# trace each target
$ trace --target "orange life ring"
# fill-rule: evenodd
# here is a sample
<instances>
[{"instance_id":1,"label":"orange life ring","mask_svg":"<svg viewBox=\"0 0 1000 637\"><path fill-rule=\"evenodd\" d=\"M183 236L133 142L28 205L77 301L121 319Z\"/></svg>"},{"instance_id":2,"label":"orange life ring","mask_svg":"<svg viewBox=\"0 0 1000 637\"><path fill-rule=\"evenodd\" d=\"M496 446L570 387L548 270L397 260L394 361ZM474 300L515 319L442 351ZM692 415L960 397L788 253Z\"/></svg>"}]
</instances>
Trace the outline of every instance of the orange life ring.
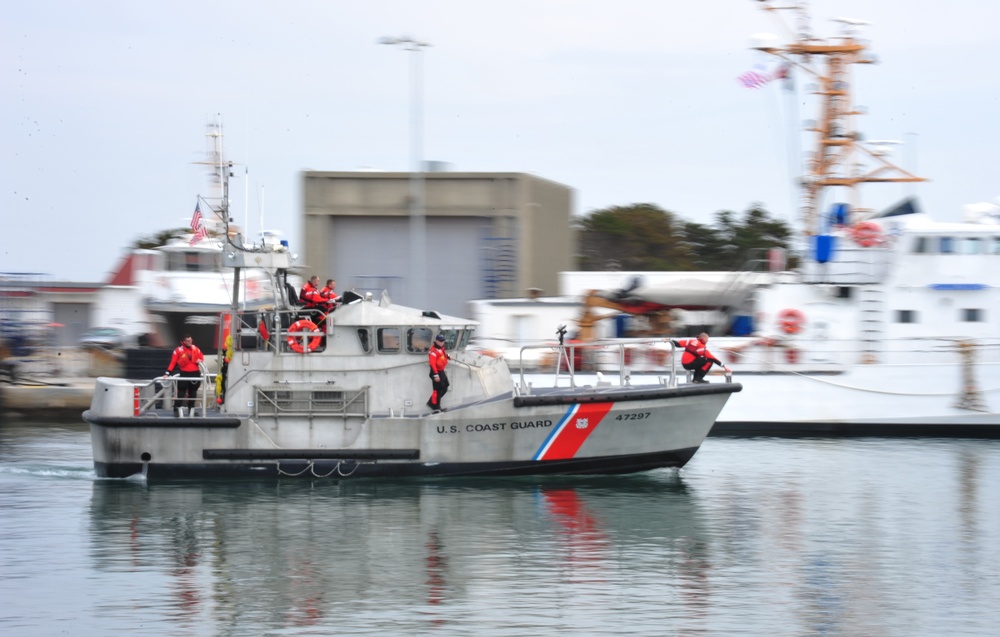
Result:
<instances>
[{"instance_id":1,"label":"orange life ring","mask_svg":"<svg viewBox=\"0 0 1000 637\"><path fill-rule=\"evenodd\" d=\"M317 327L312 321L305 319L294 322L289 328L288 331L287 343L292 350L298 353L306 353L314 350L318 348L322 340L322 336L318 334L314 336L306 343L304 338L296 335L301 333L318 332Z\"/></svg>"},{"instance_id":2,"label":"orange life ring","mask_svg":"<svg viewBox=\"0 0 1000 637\"><path fill-rule=\"evenodd\" d=\"M799 350L792 348L788 348L785 353L786 359L787 364L796 364L799 359Z\"/></svg>"},{"instance_id":3,"label":"orange life ring","mask_svg":"<svg viewBox=\"0 0 1000 637\"><path fill-rule=\"evenodd\" d=\"M854 225L850 230L852 238L857 244L863 247L870 247L883 243L882 231L880 227L877 223L870 221L864 221Z\"/></svg>"},{"instance_id":4,"label":"orange life ring","mask_svg":"<svg viewBox=\"0 0 1000 637\"><path fill-rule=\"evenodd\" d=\"M791 308L782 310L778 313L777 318L780 327L783 332L787 334L796 334L801 331L805 323L805 316L803 312L797 309Z\"/></svg>"}]
</instances>

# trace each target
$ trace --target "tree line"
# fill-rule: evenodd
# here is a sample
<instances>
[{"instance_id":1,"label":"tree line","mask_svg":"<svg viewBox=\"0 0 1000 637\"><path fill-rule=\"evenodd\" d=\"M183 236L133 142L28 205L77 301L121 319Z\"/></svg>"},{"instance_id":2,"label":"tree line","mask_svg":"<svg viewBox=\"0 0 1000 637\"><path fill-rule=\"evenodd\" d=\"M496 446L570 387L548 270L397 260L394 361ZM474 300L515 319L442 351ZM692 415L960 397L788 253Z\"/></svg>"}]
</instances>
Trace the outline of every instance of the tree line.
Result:
<instances>
[{"instance_id":1,"label":"tree line","mask_svg":"<svg viewBox=\"0 0 1000 637\"><path fill-rule=\"evenodd\" d=\"M716 212L713 224L707 225L685 220L674 213L648 203L597 209L576 220L575 227L579 240L578 269L585 271L621 270L626 271L734 271L742 269L754 258L763 258L769 248L784 248L788 253L793 232L786 222L775 219L759 204L752 204L741 216L729 210Z\"/></svg>"}]
</instances>

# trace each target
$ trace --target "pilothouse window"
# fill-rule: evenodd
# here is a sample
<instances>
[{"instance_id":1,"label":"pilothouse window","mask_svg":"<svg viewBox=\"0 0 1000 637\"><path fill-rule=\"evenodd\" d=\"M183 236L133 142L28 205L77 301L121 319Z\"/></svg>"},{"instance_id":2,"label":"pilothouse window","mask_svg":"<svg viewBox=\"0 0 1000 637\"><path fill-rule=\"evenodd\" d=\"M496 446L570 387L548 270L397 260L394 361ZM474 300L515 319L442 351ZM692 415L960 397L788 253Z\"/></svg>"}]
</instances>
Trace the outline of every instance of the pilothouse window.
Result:
<instances>
[{"instance_id":1,"label":"pilothouse window","mask_svg":"<svg viewBox=\"0 0 1000 637\"><path fill-rule=\"evenodd\" d=\"M370 331L366 328L359 328L357 331L358 337L362 348L365 353L369 353L372 349L371 344L371 338Z\"/></svg>"},{"instance_id":2,"label":"pilothouse window","mask_svg":"<svg viewBox=\"0 0 1000 637\"><path fill-rule=\"evenodd\" d=\"M976 308L963 308L961 311L961 322L982 322L984 319L984 313L982 309Z\"/></svg>"},{"instance_id":3,"label":"pilothouse window","mask_svg":"<svg viewBox=\"0 0 1000 637\"><path fill-rule=\"evenodd\" d=\"M961 253L966 254L980 254L984 253L984 248L982 239L978 237L966 237L961 244Z\"/></svg>"},{"instance_id":4,"label":"pilothouse window","mask_svg":"<svg viewBox=\"0 0 1000 637\"><path fill-rule=\"evenodd\" d=\"M410 328L407 332L407 351L411 353L425 353L429 351L433 337L433 333L431 329L427 327L421 327L419 328Z\"/></svg>"},{"instance_id":5,"label":"pilothouse window","mask_svg":"<svg viewBox=\"0 0 1000 637\"><path fill-rule=\"evenodd\" d=\"M378 351L381 353L398 353L400 350L400 328L393 327L391 328L378 328L377 333Z\"/></svg>"},{"instance_id":6,"label":"pilothouse window","mask_svg":"<svg viewBox=\"0 0 1000 637\"><path fill-rule=\"evenodd\" d=\"M926 254L930 252L928 244L928 238L923 236L916 237L914 242L913 253L918 254Z\"/></svg>"},{"instance_id":7,"label":"pilothouse window","mask_svg":"<svg viewBox=\"0 0 1000 637\"><path fill-rule=\"evenodd\" d=\"M912 310L896 310L896 323L917 323L917 315L916 311Z\"/></svg>"}]
</instances>

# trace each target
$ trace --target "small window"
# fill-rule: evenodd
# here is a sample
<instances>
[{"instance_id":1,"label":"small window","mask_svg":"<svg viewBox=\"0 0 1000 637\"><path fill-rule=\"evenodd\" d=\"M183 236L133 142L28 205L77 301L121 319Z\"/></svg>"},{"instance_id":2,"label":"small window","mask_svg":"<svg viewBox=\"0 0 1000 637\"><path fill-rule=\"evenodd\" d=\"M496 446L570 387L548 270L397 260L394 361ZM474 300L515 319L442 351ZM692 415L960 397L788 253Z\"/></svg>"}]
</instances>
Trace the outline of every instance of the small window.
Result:
<instances>
[{"instance_id":1,"label":"small window","mask_svg":"<svg viewBox=\"0 0 1000 637\"><path fill-rule=\"evenodd\" d=\"M465 350L467 347L472 337L474 330L472 329L467 329L462 331L462 336L459 347L460 350Z\"/></svg>"},{"instance_id":2,"label":"small window","mask_svg":"<svg viewBox=\"0 0 1000 637\"><path fill-rule=\"evenodd\" d=\"M992 240L992 254L1000 254L1000 237L994 237Z\"/></svg>"},{"instance_id":3,"label":"small window","mask_svg":"<svg viewBox=\"0 0 1000 637\"><path fill-rule=\"evenodd\" d=\"M396 353L400 352L400 328L393 327L391 328L377 328L378 350L381 353Z\"/></svg>"},{"instance_id":4,"label":"small window","mask_svg":"<svg viewBox=\"0 0 1000 637\"><path fill-rule=\"evenodd\" d=\"M359 328L357 331L358 337L362 348L365 353L369 353L371 350L371 334L369 329L365 328Z\"/></svg>"},{"instance_id":5,"label":"small window","mask_svg":"<svg viewBox=\"0 0 1000 637\"><path fill-rule=\"evenodd\" d=\"M915 238L913 249L913 253L918 254L926 254L930 252L928 242L928 238L924 236L919 236Z\"/></svg>"},{"instance_id":6,"label":"small window","mask_svg":"<svg viewBox=\"0 0 1000 637\"><path fill-rule=\"evenodd\" d=\"M951 237L939 237L939 252L942 254L951 254L955 252L954 239Z\"/></svg>"},{"instance_id":7,"label":"small window","mask_svg":"<svg viewBox=\"0 0 1000 637\"><path fill-rule=\"evenodd\" d=\"M982 309L976 308L965 308L961 310L961 321L966 322L982 322L984 319L984 313Z\"/></svg>"},{"instance_id":8,"label":"small window","mask_svg":"<svg viewBox=\"0 0 1000 637\"><path fill-rule=\"evenodd\" d=\"M917 323L917 315L916 311L912 310L896 310L896 323Z\"/></svg>"},{"instance_id":9,"label":"small window","mask_svg":"<svg viewBox=\"0 0 1000 637\"><path fill-rule=\"evenodd\" d=\"M444 336L446 340L445 345L445 350L454 350L456 347L462 330L448 329L444 329L439 333Z\"/></svg>"},{"instance_id":10,"label":"small window","mask_svg":"<svg viewBox=\"0 0 1000 637\"><path fill-rule=\"evenodd\" d=\"M411 353L425 353L429 351L433 337L433 333L431 329L427 327L421 327L419 328L410 328L407 332L407 351Z\"/></svg>"},{"instance_id":11,"label":"small window","mask_svg":"<svg viewBox=\"0 0 1000 637\"><path fill-rule=\"evenodd\" d=\"M967 237L961 243L961 254L980 254L984 253L984 243L981 238L975 237Z\"/></svg>"}]
</instances>

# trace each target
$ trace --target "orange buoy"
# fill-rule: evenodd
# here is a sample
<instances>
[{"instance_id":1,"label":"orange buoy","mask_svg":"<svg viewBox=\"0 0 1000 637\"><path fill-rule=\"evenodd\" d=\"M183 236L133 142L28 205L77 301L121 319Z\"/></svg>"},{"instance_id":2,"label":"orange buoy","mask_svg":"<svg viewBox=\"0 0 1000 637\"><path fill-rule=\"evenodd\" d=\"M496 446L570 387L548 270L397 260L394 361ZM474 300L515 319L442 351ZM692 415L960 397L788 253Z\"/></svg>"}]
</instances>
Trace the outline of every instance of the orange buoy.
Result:
<instances>
[{"instance_id":1,"label":"orange buoy","mask_svg":"<svg viewBox=\"0 0 1000 637\"><path fill-rule=\"evenodd\" d=\"M778 323L782 331L787 334L797 334L802 330L806 320L805 315L800 309L789 308L780 311L777 316Z\"/></svg>"},{"instance_id":2,"label":"orange buoy","mask_svg":"<svg viewBox=\"0 0 1000 637\"><path fill-rule=\"evenodd\" d=\"M303 319L295 322L289 327L288 332L287 343L292 350L298 353L307 353L318 348L322 339L321 335L317 334L307 341L302 337L303 333L313 333L317 332L317 326L310 320Z\"/></svg>"},{"instance_id":3,"label":"orange buoy","mask_svg":"<svg viewBox=\"0 0 1000 637\"><path fill-rule=\"evenodd\" d=\"M865 247L870 247L881 244L883 241L882 231L880 227L877 223L870 221L863 221L852 226L850 231L852 239L860 246Z\"/></svg>"}]
</instances>

